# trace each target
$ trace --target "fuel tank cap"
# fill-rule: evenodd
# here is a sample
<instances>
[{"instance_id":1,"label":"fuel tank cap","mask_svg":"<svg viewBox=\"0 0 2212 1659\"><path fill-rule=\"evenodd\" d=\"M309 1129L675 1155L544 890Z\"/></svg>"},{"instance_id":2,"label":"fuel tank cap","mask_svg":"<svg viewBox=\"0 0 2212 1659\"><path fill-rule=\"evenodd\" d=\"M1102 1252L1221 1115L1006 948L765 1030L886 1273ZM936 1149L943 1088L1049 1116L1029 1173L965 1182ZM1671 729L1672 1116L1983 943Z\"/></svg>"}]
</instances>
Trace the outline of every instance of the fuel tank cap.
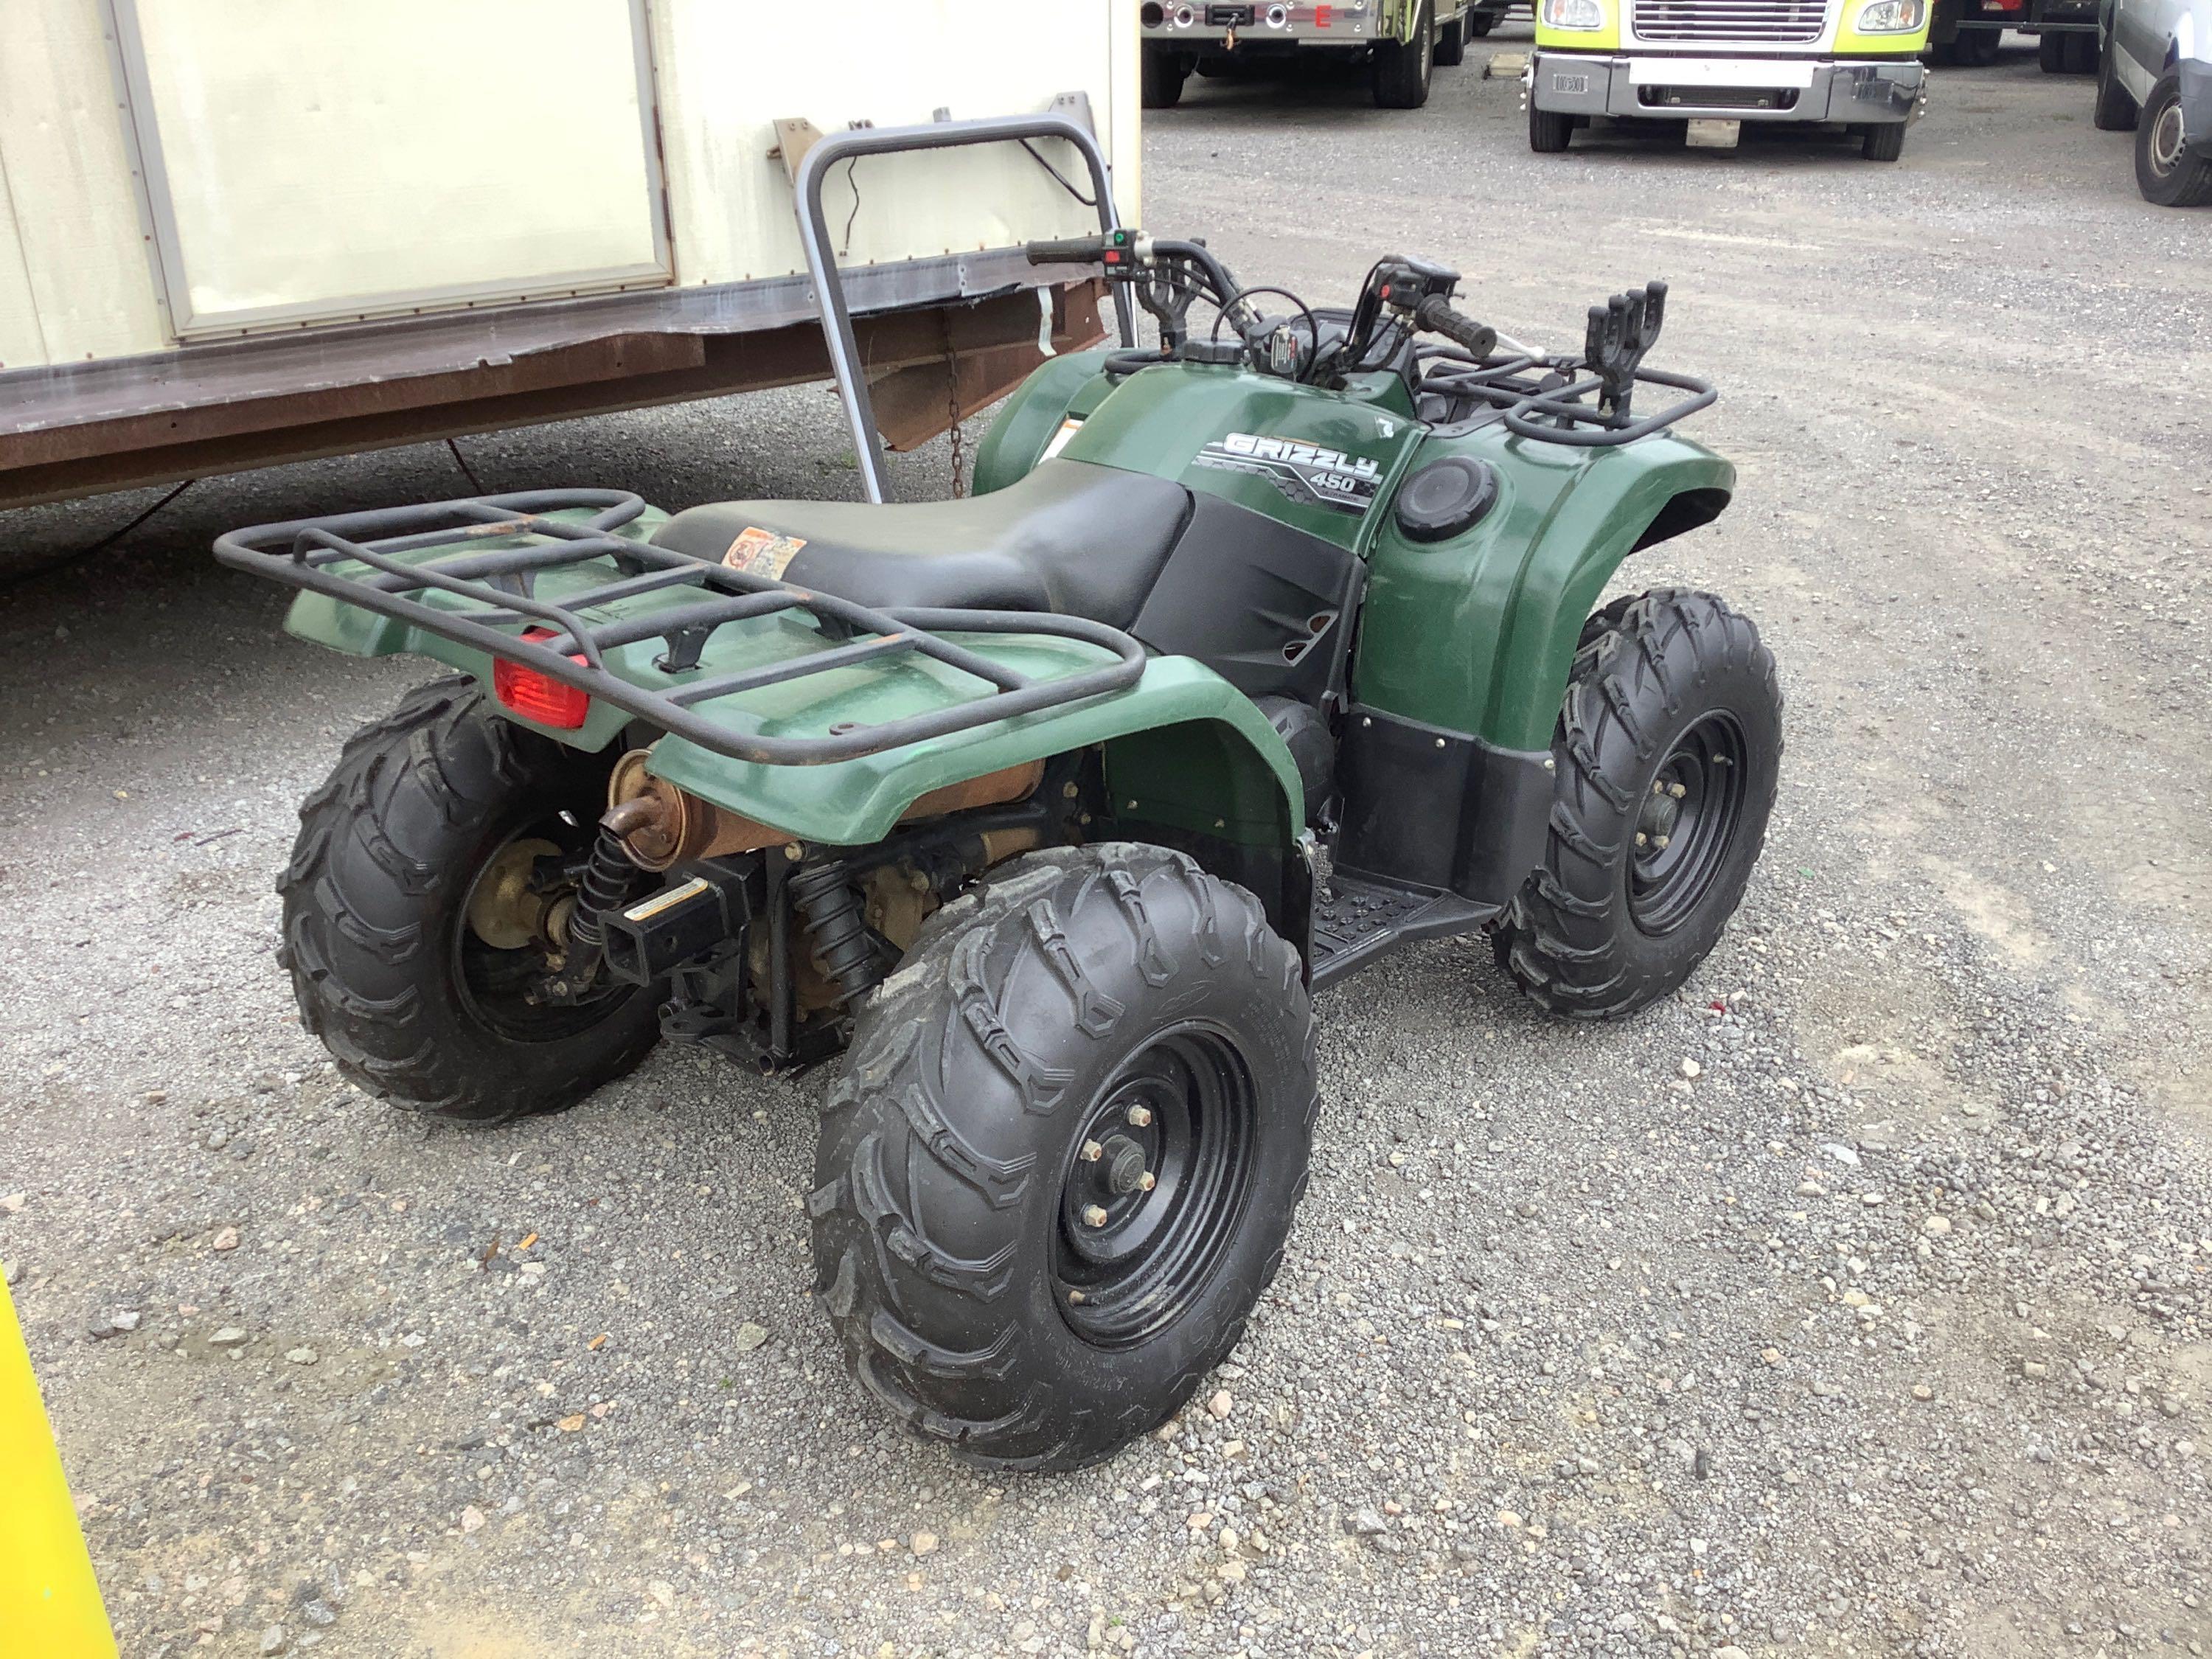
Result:
<instances>
[{"instance_id":1,"label":"fuel tank cap","mask_svg":"<svg viewBox=\"0 0 2212 1659\"><path fill-rule=\"evenodd\" d=\"M1449 456L1435 460L1413 473L1398 492L1395 510L1398 525L1409 538L1425 543L1449 539L1472 527L1490 510L1498 497L1498 484L1494 469L1485 462L1466 456Z\"/></svg>"}]
</instances>

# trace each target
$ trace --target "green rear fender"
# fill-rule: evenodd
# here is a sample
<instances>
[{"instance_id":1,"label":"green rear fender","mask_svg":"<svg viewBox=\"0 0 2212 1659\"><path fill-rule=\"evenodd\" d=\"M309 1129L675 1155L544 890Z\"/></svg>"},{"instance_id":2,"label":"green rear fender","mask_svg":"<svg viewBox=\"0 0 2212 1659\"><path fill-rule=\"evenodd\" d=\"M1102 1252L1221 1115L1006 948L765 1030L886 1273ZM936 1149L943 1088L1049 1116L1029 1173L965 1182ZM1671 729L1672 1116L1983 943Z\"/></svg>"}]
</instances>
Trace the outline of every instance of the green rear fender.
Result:
<instances>
[{"instance_id":1,"label":"green rear fender","mask_svg":"<svg viewBox=\"0 0 2212 1659\"><path fill-rule=\"evenodd\" d=\"M822 766L769 766L732 761L671 736L655 745L652 771L695 794L803 840L829 845L866 846L884 838L914 800L933 790L1011 767L1094 746L1101 750L1119 832L1143 838L1142 825L1157 825L1269 850L1289 849L1304 822L1304 800L1296 766L1282 740L1254 704L1215 672L1189 658L1152 659L1139 683L1125 692L855 759Z\"/></svg>"},{"instance_id":2,"label":"green rear fender","mask_svg":"<svg viewBox=\"0 0 2212 1659\"><path fill-rule=\"evenodd\" d=\"M1431 436L1412 461L1413 471L1443 454L1469 454L1496 467L1501 489L1498 504L1466 535L1436 544L1415 543L1389 522L1373 547L1353 684L1359 702L1385 712L1476 736L1497 748L1528 752L1548 750L1582 625L1629 554L1711 520L1726 506L1735 483L1733 465L1698 444L1665 434L1617 448L1591 451L1517 438L1493 425L1463 436Z\"/></svg>"}]
</instances>

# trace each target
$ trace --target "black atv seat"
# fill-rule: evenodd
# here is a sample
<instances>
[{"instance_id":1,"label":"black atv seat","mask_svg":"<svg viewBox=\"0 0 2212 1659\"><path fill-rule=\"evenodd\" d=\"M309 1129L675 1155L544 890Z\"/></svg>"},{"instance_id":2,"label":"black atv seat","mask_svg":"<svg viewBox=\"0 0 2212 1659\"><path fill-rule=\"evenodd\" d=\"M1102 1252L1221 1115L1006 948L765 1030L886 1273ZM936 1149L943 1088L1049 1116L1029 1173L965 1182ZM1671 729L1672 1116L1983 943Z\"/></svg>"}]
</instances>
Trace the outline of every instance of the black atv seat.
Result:
<instances>
[{"instance_id":1,"label":"black atv seat","mask_svg":"<svg viewBox=\"0 0 2212 1659\"><path fill-rule=\"evenodd\" d=\"M961 500L907 504L766 501L711 503L678 513L653 534L653 544L720 562L749 529L804 541L781 574L789 583L879 609L951 607L1064 613L1125 629L1133 623L1192 512L1189 492L1167 479L1055 459L997 492Z\"/></svg>"}]
</instances>

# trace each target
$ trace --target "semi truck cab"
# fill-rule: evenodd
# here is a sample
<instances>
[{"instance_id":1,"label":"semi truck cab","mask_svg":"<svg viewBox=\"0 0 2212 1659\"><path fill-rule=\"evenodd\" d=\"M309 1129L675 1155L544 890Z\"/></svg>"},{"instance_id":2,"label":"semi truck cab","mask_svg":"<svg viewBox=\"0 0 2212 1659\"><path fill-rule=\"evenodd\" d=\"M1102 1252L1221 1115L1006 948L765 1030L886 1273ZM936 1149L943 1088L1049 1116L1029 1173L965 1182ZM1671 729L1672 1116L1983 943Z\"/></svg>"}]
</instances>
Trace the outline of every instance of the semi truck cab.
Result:
<instances>
[{"instance_id":1,"label":"semi truck cab","mask_svg":"<svg viewBox=\"0 0 2212 1659\"><path fill-rule=\"evenodd\" d=\"M1523 76L1531 149L1540 153L1567 149L1573 133L1600 117L1624 122L1689 123L1692 141L1733 144L1744 121L1839 125L1860 137L1868 158L1892 161L1901 154L1905 131L1922 112L1927 74L1917 56L1926 45L1930 0L1535 0L1535 47Z\"/></svg>"}]
</instances>

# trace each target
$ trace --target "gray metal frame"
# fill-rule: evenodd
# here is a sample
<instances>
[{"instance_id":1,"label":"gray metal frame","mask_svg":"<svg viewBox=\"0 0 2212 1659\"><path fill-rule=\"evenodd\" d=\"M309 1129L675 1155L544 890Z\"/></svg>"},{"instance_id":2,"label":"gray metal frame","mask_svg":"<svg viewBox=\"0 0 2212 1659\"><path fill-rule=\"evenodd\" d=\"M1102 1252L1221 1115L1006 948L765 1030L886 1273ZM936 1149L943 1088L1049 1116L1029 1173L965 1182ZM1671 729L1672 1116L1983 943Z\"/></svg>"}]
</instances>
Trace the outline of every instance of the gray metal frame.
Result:
<instances>
[{"instance_id":1,"label":"gray metal frame","mask_svg":"<svg viewBox=\"0 0 2212 1659\"><path fill-rule=\"evenodd\" d=\"M653 256L652 264L562 273L537 279L374 293L345 299L261 307L204 315L193 312L181 238L170 192L137 10L139 0L100 0L128 144L132 156L142 226L148 231L150 263L172 336L181 343L228 337L254 330L315 325L343 325L413 312L420 307L520 301L532 295L572 297L619 289L665 287L674 283L674 270L659 136L647 0L629 0Z\"/></svg>"},{"instance_id":2,"label":"gray metal frame","mask_svg":"<svg viewBox=\"0 0 2212 1659\"><path fill-rule=\"evenodd\" d=\"M799 227L832 366L852 432L866 498L875 504L887 500L887 481L881 443L852 325L852 313L834 255L823 205L823 186L830 167L859 156L915 152L1037 138L1065 139L1082 155L1090 172L1102 230L1119 228L1109 165L1091 129L1060 112L1041 114L942 122L902 127L856 129L824 137L806 151L794 179ZM1115 285L1115 298L1121 339L1124 348L1135 345L1134 318L1125 286Z\"/></svg>"}]
</instances>

